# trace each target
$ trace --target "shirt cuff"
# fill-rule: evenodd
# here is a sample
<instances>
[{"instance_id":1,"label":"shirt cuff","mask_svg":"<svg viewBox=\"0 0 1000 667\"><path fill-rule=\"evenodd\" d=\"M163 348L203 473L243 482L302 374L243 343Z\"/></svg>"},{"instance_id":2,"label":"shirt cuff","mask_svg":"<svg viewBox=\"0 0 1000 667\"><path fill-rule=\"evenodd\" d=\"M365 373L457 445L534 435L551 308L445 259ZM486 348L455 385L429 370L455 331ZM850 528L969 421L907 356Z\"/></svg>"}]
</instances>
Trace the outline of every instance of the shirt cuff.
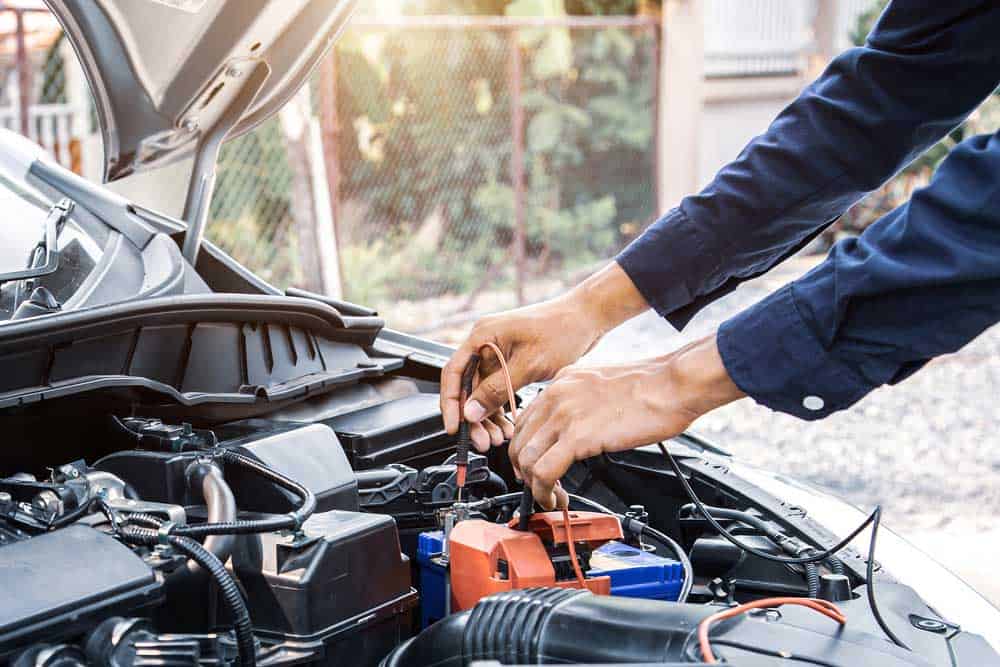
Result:
<instances>
[{"instance_id":1,"label":"shirt cuff","mask_svg":"<svg viewBox=\"0 0 1000 667\"><path fill-rule=\"evenodd\" d=\"M717 270L721 254L707 243L702 228L694 223L680 208L675 208L651 225L645 232L626 247L615 259L653 309L679 329L689 320L693 313L687 314L684 309L694 301Z\"/></svg>"},{"instance_id":2,"label":"shirt cuff","mask_svg":"<svg viewBox=\"0 0 1000 667\"><path fill-rule=\"evenodd\" d=\"M741 390L763 406L807 420L818 420L852 405L870 392L875 387L826 349L805 320L795 302L792 285L788 285L755 305L723 323L717 332L717 343L724 364L731 378Z\"/></svg>"}]
</instances>

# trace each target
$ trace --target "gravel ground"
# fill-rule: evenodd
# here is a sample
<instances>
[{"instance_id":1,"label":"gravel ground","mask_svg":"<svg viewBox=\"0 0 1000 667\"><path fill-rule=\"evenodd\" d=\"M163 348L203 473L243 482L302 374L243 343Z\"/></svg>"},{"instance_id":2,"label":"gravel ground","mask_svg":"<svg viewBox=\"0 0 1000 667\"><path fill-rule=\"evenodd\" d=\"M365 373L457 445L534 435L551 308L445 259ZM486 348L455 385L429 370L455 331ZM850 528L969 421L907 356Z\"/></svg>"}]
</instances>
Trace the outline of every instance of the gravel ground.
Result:
<instances>
[{"instance_id":1,"label":"gravel ground","mask_svg":"<svg viewBox=\"0 0 1000 667\"><path fill-rule=\"evenodd\" d=\"M692 429L748 462L807 480L830 490L862 507L883 503L886 526L907 537L985 593L995 603L1000 603L1000 585L991 569L1000 556L1000 439L997 435L1000 388L1000 329L997 325L957 353L937 360L898 386L880 388L852 408L818 422L806 422L765 409L747 398L703 417ZM681 334L652 312L637 318L608 335L586 360L597 363L629 360L666 353L693 339L709 333L725 319L808 270L818 259L796 258L703 310Z\"/></svg>"}]
</instances>

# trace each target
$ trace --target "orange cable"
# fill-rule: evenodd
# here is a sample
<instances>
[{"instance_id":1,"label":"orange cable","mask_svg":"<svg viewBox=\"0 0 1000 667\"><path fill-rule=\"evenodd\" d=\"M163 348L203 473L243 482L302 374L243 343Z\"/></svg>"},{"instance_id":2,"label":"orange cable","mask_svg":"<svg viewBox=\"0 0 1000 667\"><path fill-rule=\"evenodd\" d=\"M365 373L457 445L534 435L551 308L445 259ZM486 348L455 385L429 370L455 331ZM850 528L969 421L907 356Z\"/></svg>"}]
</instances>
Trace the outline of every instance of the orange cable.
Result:
<instances>
[{"instance_id":1,"label":"orange cable","mask_svg":"<svg viewBox=\"0 0 1000 667\"><path fill-rule=\"evenodd\" d=\"M846 624L846 618L839 608L835 605L825 600L810 598L777 597L762 599L740 605L712 614L701 621L698 626L698 642L705 663L716 664L717 660L712 651L709 638L709 630L714 623L734 617L751 610L762 608L770 608L785 605L803 606L814 610L836 621L842 625Z\"/></svg>"},{"instance_id":2,"label":"orange cable","mask_svg":"<svg viewBox=\"0 0 1000 667\"><path fill-rule=\"evenodd\" d=\"M491 342L486 342L482 347L489 348L497 358L502 370L506 385L512 421L516 423L517 415L516 397L510 372L503 352L497 345ZM575 576L580 587L586 589L586 580L578 561L568 506L562 508L564 527L568 547Z\"/></svg>"}]
</instances>

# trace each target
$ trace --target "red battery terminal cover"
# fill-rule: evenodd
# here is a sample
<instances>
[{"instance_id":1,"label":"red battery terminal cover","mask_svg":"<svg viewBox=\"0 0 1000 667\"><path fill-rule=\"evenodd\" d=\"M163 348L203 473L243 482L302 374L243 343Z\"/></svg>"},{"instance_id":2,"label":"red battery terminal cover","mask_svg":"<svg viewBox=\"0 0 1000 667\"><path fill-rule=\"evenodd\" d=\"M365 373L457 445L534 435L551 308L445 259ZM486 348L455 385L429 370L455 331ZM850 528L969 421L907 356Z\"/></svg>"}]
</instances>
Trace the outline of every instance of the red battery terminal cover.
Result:
<instances>
[{"instance_id":1,"label":"red battery terminal cover","mask_svg":"<svg viewBox=\"0 0 1000 667\"><path fill-rule=\"evenodd\" d=\"M556 580L557 575L545 543L557 545L566 543L566 533L562 511L532 514L527 531L517 530L517 519L506 525L480 520L461 521L452 529L449 539L449 553L452 600L452 611L459 611L473 607L481 598L503 591L536 587L581 588L577 579ZM610 541L623 539L620 521L612 515L588 512L569 512L571 528L575 544L584 543L592 550ZM586 588L595 594L610 595L610 577L602 576L585 579Z\"/></svg>"}]
</instances>

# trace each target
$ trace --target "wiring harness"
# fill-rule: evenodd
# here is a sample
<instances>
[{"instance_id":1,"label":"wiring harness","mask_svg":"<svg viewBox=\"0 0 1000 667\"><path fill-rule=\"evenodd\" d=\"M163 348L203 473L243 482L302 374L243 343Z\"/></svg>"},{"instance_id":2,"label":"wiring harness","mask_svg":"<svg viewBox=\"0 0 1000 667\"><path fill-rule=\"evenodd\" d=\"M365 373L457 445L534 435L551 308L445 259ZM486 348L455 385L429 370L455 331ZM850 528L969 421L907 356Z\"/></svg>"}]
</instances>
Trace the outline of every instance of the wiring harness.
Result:
<instances>
[{"instance_id":1,"label":"wiring harness","mask_svg":"<svg viewBox=\"0 0 1000 667\"><path fill-rule=\"evenodd\" d=\"M700 500L688 481L675 458L662 442L657 444L661 452L667 460L685 492L703 517L722 537L741 550L763 559L788 565L802 565L813 564L830 559L846 547L867 527L871 525L871 537L869 545L866 576L868 601L873 615L880 628L891 641L898 646L905 649L909 648L889 627L879 610L874 589L874 557L879 526L881 518L881 506L876 506L870 515L854 530L846 537L832 547L803 556L794 557L778 556L758 549L740 540L718 522L710 509Z\"/></svg>"}]
</instances>

